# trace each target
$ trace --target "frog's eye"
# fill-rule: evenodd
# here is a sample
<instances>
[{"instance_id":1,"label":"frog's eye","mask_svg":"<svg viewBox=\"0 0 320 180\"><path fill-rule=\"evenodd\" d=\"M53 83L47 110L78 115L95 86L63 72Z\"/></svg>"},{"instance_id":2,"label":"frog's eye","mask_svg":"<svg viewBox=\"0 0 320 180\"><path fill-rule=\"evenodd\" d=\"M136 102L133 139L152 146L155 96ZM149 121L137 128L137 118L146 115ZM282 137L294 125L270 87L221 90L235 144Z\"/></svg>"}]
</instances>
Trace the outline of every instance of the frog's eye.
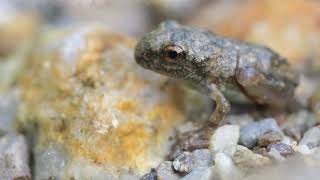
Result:
<instances>
[{"instance_id":1,"label":"frog's eye","mask_svg":"<svg viewBox=\"0 0 320 180\"><path fill-rule=\"evenodd\" d=\"M169 45L164 48L164 56L165 60L170 61L174 61L178 59L182 55L183 51L182 47L175 45Z\"/></svg>"}]
</instances>

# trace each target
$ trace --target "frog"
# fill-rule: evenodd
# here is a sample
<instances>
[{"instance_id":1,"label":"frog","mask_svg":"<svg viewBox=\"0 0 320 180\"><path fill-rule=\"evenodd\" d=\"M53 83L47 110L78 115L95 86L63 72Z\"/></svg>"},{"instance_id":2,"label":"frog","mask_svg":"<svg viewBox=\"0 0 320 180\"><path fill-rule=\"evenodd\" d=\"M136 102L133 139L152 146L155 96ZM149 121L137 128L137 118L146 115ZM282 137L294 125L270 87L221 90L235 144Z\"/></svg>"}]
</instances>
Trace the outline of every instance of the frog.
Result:
<instances>
[{"instance_id":1,"label":"frog","mask_svg":"<svg viewBox=\"0 0 320 180\"><path fill-rule=\"evenodd\" d=\"M169 20L161 23L157 28L146 34L139 40L135 48L134 55L136 63L146 69L162 74L171 78L183 80L192 85L215 101L216 107L211 116L206 126L215 127L220 126L226 115L230 110L230 104L228 97L235 97L240 101L266 106L278 110L289 111L296 102L293 97L295 90L299 83L299 75L285 58L267 46L238 40L222 36L208 30L204 29L180 24L176 21Z\"/></svg>"}]
</instances>

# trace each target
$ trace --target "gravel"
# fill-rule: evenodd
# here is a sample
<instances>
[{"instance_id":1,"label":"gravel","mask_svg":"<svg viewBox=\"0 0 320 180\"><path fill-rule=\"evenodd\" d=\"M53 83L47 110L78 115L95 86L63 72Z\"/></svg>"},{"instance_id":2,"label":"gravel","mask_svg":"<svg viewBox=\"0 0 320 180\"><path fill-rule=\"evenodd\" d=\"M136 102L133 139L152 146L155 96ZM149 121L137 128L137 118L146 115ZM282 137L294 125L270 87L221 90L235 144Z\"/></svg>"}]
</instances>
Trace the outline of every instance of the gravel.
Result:
<instances>
[{"instance_id":1,"label":"gravel","mask_svg":"<svg viewBox=\"0 0 320 180\"><path fill-rule=\"evenodd\" d=\"M258 140L258 144L265 147L269 145L269 144L273 144L277 142L280 142L282 140L282 136L280 132L269 132L271 133L267 133L260 136Z\"/></svg>"},{"instance_id":2,"label":"gravel","mask_svg":"<svg viewBox=\"0 0 320 180\"><path fill-rule=\"evenodd\" d=\"M319 147L320 143L320 128L318 127L314 127L310 129L304 133L303 137L299 143L299 147L301 145L307 145L309 149L312 149L316 147Z\"/></svg>"},{"instance_id":3,"label":"gravel","mask_svg":"<svg viewBox=\"0 0 320 180\"><path fill-rule=\"evenodd\" d=\"M207 149L197 149L192 152L192 154L194 161L194 166L197 167L209 167L213 166L214 163L213 158L209 150Z\"/></svg>"},{"instance_id":4,"label":"gravel","mask_svg":"<svg viewBox=\"0 0 320 180\"><path fill-rule=\"evenodd\" d=\"M268 149L269 151L273 149L279 152L280 154L281 155L285 157L286 157L293 154L294 152L293 148L290 146L286 144L282 143L273 143L275 144L270 144L268 147Z\"/></svg>"},{"instance_id":5,"label":"gravel","mask_svg":"<svg viewBox=\"0 0 320 180\"><path fill-rule=\"evenodd\" d=\"M217 153L222 152L227 154L231 156L235 152L237 144L238 144L240 134L240 130L239 126L235 125L225 125L223 126L218 128L213 135L210 142L210 149L214 156Z\"/></svg>"},{"instance_id":6,"label":"gravel","mask_svg":"<svg viewBox=\"0 0 320 180\"><path fill-rule=\"evenodd\" d=\"M216 178L214 174L213 169L212 167L201 167L194 169L192 172L180 179L183 180L215 180Z\"/></svg>"},{"instance_id":7,"label":"gravel","mask_svg":"<svg viewBox=\"0 0 320 180\"><path fill-rule=\"evenodd\" d=\"M275 120L271 118L269 118L256 122L251 123L241 128L240 133L240 138L239 140L240 144L241 144L249 148L252 148L257 145L259 137L267 133L272 132L280 132L280 130Z\"/></svg>"},{"instance_id":8,"label":"gravel","mask_svg":"<svg viewBox=\"0 0 320 180\"><path fill-rule=\"evenodd\" d=\"M192 153L188 152L182 152L173 162L173 168L177 171L181 173L187 173L191 172L193 168L195 163L193 158Z\"/></svg>"},{"instance_id":9,"label":"gravel","mask_svg":"<svg viewBox=\"0 0 320 180\"><path fill-rule=\"evenodd\" d=\"M223 153L217 153L215 157L215 170L221 179L226 180L235 180L240 179L243 175L239 168L235 165L233 161L227 154Z\"/></svg>"}]
</instances>

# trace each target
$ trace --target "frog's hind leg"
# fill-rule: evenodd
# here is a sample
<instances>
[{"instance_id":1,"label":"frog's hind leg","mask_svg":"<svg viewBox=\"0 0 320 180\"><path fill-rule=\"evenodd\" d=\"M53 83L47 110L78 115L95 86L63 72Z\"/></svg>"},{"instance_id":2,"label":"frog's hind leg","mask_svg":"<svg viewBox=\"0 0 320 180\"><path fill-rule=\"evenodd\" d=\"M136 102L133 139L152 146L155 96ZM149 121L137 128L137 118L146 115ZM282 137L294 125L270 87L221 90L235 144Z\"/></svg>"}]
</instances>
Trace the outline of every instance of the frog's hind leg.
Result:
<instances>
[{"instance_id":1,"label":"frog's hind leg","mask_svg":"<svg viewBox=\"0 0 320 180\"><path fill-rule=\"evenodd\" d=\"M270 75L266 75L266 74L252 67L243 67L236 70L236 80L239 85L239 87L243 92L245 94L252 100L258 104L265 105L270 106L268 107L275 108L284 109L293 98L294 100L294 88L287 84L284 83L281 78L276 78Z\"/></svg>"}]
</instances>

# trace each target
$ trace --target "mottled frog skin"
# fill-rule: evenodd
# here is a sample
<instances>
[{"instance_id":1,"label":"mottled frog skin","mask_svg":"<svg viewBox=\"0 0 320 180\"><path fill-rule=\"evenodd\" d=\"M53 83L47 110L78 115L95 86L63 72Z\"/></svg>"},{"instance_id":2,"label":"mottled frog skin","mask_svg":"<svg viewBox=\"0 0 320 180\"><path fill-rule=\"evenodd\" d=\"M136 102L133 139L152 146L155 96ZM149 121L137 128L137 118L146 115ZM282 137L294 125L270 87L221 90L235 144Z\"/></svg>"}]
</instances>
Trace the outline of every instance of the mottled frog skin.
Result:
<instances>
[{"instance_id":1,"label":"mottled frog skin","mask_svg":"<svg viewBox=\"0 0 320 180\"><path fill-rule=\"evenodd\" d=\"M160 24L158 28L147 34L138 42L135 51L135 58L137 63L145 68L174 78L187 80L198 86L212 98L216 103L216 108L211 118L212 124L218 124L230 109L230 105L226 97L231 95L240 99L247 99L257 104L266 105L274 108L286 110L289 104L294 102L293 99L295 87L298 85L298 76L292 69L285 58L268 48L260 45L242 42L223 37L202 29L181 25L174 21L167 21Z\"/></svg>"}]
</instances>

